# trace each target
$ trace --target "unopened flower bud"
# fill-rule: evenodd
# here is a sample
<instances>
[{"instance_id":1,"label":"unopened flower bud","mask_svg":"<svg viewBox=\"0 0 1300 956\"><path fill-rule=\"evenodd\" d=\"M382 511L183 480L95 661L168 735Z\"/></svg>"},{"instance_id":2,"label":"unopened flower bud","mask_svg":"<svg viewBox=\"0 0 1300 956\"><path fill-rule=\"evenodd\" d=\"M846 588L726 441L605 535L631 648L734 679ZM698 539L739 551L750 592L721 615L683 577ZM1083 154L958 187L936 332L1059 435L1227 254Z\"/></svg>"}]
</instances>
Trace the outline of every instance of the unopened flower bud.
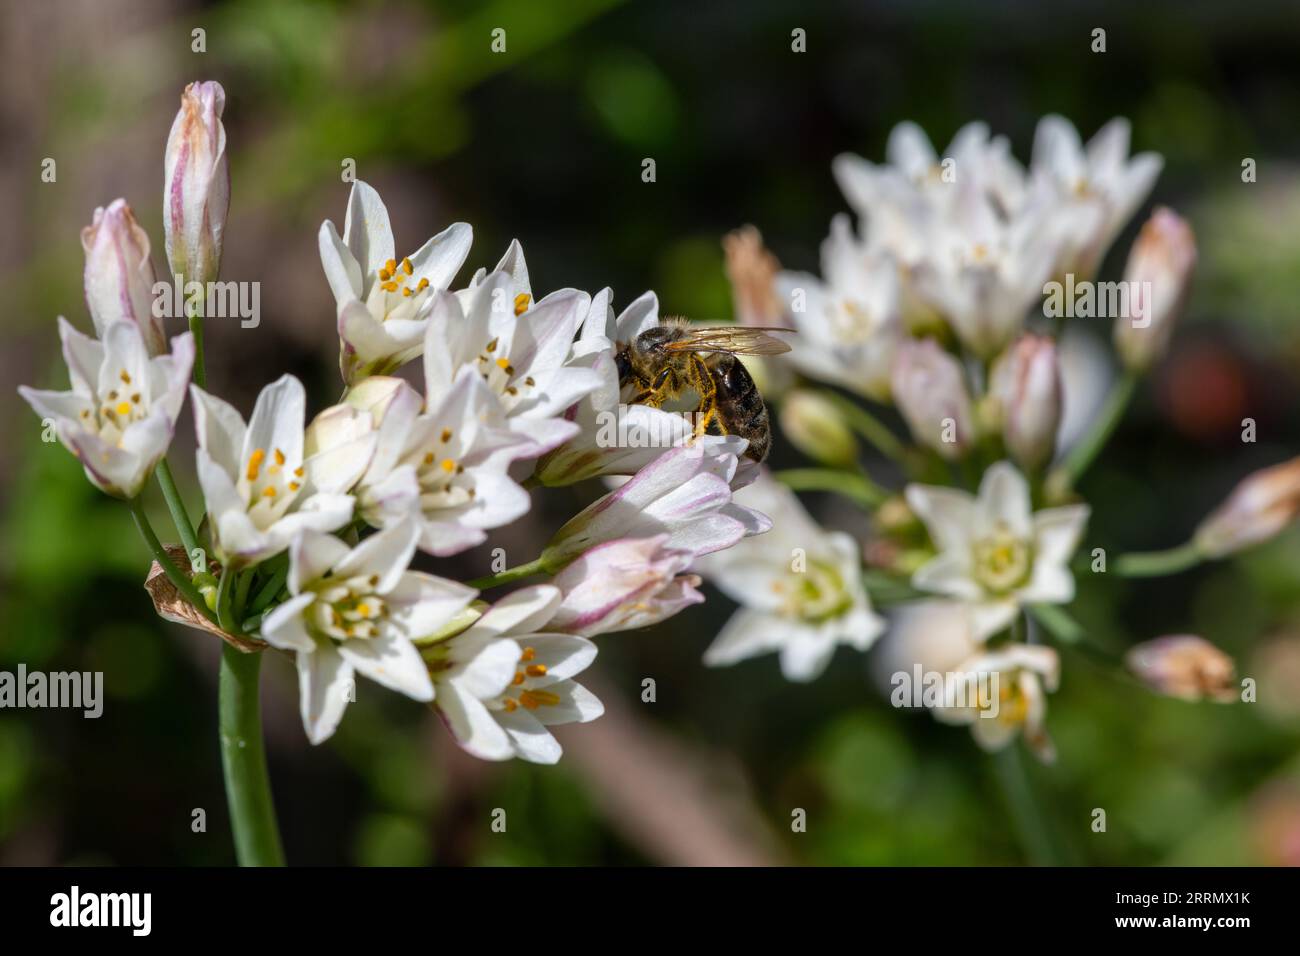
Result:
<instances>
[{"instance_id":1,"label":"unopened flower bud","mask_svg":"<svg viewBox=\"0 0 1300 956\"><path fill-rule=\"evenodd\" d=\"M1200 523L1193 540L1200 552L1207 557L1217 558L1267 540L1282 531L1300 512L1300 456L1286 462L1255 472L1239 483L1224 503Z\"/></svg>"},{"instance_id":2,"label":"unopened flower bud","mask_svg":"<svg viewBox=\"0 0 1300 956\"><path fill-rule=\"evenodd\" d=\"M1135 646L1126 654L1125 661L1130 670L1150 688L1162 694L1187 700L1209 699L1224 702L1236 700L1235 667L1232 658L1201 637L1190 635L1172 635L1158 638Z\"/></svg>"},{"instance_id":3,"label":"unopened flower bud","mask_svg":"<svg viewBox=\"0 0 1300 956\"><path fill-rule=\"evenodd\" d=\"M931 339L907 342L901 345L895 358L891 379L894 400L918 442L933 449L946 459L952 460L962 457L973 442L973 410L960 363Z\"/></svg>"},{"instance_id":4,"label":"unopened flower bud","mask_svg":"<svg viewBox=\"0 0 1300 956\"><path fill-rule=\"evenodd\" d=\"M189 281L205 282L214 280L218 275L229 202L229 177L225 131L221 120L225 99L223 87L215 81L190 83L182 94L181 107L172 126L165 153L165 181L163 208L167 256L172 272Z\"/></svg>"},{"instance_id":5,"label":"unopened flower bud","mask_svg":"<svg viewBox=\"0 0 1300 956\"><path fill-rule=\"evenodd\" d=\"M1046 464L1054 451L1062 407L1062 390L1055 343L1050 337L1026 334L1011 345L996 363L991 378L991 394L1006 447L1014 459L1026 470L1034 470Z\"/></svg>"},{"instance_id":6,"label":"unopened flower bud","mask_svg":"<svg viewBox=\"0 0 1300 956\"><path fill-rule=\"evenodd\" d=\"M129 321L140 327L150 356L166 354L168 347L161 317L155 315L153 309L156 274L151 258L151 248L148 236L138 223L124 199L117 199L106 208L96 208L91 224L82 230L81 238L85 256L84 286L87 305L98 335L101 339L109 325L117 321Z\"/></svg>"},{"instance_id":7,"label":"unopened flower bud","mask_svg":"<svg viewBox=\"0 0 1300 956\"><path fill-rule=\"evenodd\" d=\"M797 449L820 463L833 467L853 467L858 461L858 443L839 410L832 402L815 392L804 390L797 390L790 393L781 404L779 416L782 432Z\"/></svg>"},{"instance_id":8,"label":"unopened flower bud","mask_svg":"<svg viewBox=\"0 0 1300 956\"><path fill-rule=\"evenodd\" d=\"M1130 314L1117 318L1114 330L1115 346L1122 360L1129 369L1142 372L1165 353L1176 320L1183 307L1197 256L1194 235L1188 223L1168 208L1159 207L1144 225L1131 251L1124 279L1135 292L1130 299Z\"/></svg>"}]
</instances>

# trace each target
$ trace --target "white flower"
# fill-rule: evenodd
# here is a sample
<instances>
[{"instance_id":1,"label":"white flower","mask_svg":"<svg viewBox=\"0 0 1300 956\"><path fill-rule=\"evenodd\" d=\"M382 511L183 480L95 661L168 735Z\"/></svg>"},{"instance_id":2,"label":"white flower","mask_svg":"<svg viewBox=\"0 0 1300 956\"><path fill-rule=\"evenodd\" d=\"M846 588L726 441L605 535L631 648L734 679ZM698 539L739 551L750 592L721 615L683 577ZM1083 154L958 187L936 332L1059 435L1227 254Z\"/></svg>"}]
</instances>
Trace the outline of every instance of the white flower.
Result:
<instances>
[{"instance_id":1,"label":"white flower","mask_svg":"<svg viewBox=\"0 0 1300 956\"><path fill-rule=\"evenodd\" d=\"M772 530L765 535L740 542L730 549L698 560L696 568L741 606L707 650L703 661L710 666L725 666L764 653L779 652L782 672L789 681L811 681L823 672L840 643L865 651L885 628L882 620L873 612L861 578L861 551L849 534L825 531L813 521L792 492L765 476L736 494L738 500L771 516Z\"/></svg>"},{"instance_id":2,"label":"white flower","mask_svg":"<svg viewBox=\"0 0 1300 956\"><path fill-rule=\"evenodd\" d=\"M481 280L470 295L436 294L428 326L424 358L427 401L434 404L448 394L461 371L468 367L484 381L504 410L507 427L529 440L526 447L519 449L519 457L535 457L552 449L577 433L578 426L562 417L571 406L602 383L596 371L567 364L578 327L590 306L587 294L571 290L553 294L517 315L510 294L514 282L506 272L496 272Z\"/></svg>"},{"instance_id":3,"label":"white flower","mask_svg":"<svg viewBox=\"0 0 1300 956\"><path fill-rule=\"evenodd\" d=\"M830 237L823 242L821 252L822 280L806 273L783 271L776 276L776 288L781 302L800 334L793 339L790 359L798 369L811 377L843 386L878 400L889 397L890 366L902 332L898 266L891 254L869 252L865 243L853 235L848 217L842 214L833 220Z\"/></svg>"},{"instance_id":4,"label":"white flower","mask_svg":"<svg viewBox=\"0 0 1300 956\"><path fill-rule=\"evenodd\" d=\"M960 363L931 339L905 341L899 348L892 372L893 397L917 442L933 449L948 461L959 458L967 452L975 439L972 403Z\"/></svg>"},{"instance_id":5,"label":"white flower","mask_svg":"<svg viewBox=\"0 0 1300 956\"><path fill-rule=\"evenodd\" d=\"M323 223L318 236L323 267L338 305L338 329L341 341L340 368L345 381L351 383L370 374L385 374L421 354L434 291L446 289L465 260L472 241L472 229L466 224L457 222L399 261L395 259L394 242L388 212L375 189L358 179L351 190L342 239L331 221Z\"/></svg>"},{"instance_id":6,"label":"white flower","mask_svg":"<svg viewBox=\"0 0 1300 956\"><path fill-rule=\"evenodd\" d=\"M469 604L476 592L455 582L407 569L415 550L418 529L408 524L376 533L351 549L337 537L305 529L291 544L288 585L291 597L264 617L260 635L273 646L296 653L302 722L312 744L319 744L333 734L349 701L355 699L353 681L355 672L421 702L431 701L435 693L424 663L412 640L437 632Z\"/></svg>"},{"instance_id":7,"label":"white flower","mask_svg":"<svg viewBox=\"0 0 1300 956\"><path fill-rule=\"evenodd\" d=\"M163 208L166 252L171 270L189 281L206 282L215 280L218 275L229 202L229 170L224 126L221 121L225 100L223 87L215 81L190 83L185 89L166 145Z\"/></svg>"},{"instance_id":8,"label":"white flower","mask_svg":"<svg viewBox=\"0 0 1300 956\"><path fill-rule=\"evenodd\" d=\"M614 491L593 503L564 525L543 552L542 559L548 568L556 571L596 544L621 538L652 537L667 533L666 546L700 555L730 547L745 536L770 530L770 518L733 500L732 481L737 471L737 458L732 454L709 455L699 443L667 450Z\"/></svg>"},{"instance_id":9,"label":"white flower","mask_svg":"<svg viewBox=\"0 0 1300 956\"><path fill-rule=\"evenodd\" d=\"M1069 221L1067 244L1059 256L1054 274L1075 273L1077 278L1090 279L1119 231L1147 197L1164 164L1160 155L1151 152L1129 157L1130 125L1124 118L1115 118L1098 131L1084 148L1076 128L1062 116L1048 115L1041 120L1035 134L1030 171L1035 184L1047 188L1053 198L1049 201L1059 219Z\"/></svg>"},{"instance_id":10,"label":"white flower","mask_svg":"<svg viewBox=\"0 0 1300 956\"><path fill-rule=\"evenodd\" d=\"M218 555L235 566L251 565L284 551L301 530L334 531L351 520L355 500L345 492L355 484L374 449L373 435L304 458L305 394L301 382L287 374L261 391L248 425L233 406L195 386L191 387L198 441L197 472L206 500L213 543Z\"/></svg>"},{"instance_id":11,"label":"white flower","mask_svg":"<svg viewBox=\"0 0 1300 956\"><path fill-rule=\"evenodd\" d=\"M915 268L914 280L917 296L941 314L964 344L980 357L989 358L1006 345L1020 330L1031 307L1042 300L1044 284L1052 277L1061 241L1052 218L1052 208L1046 204L1030 202L1010 218L1000 209L975 177L963 177L959 171L957 182L949 187L954 193L949 209L940 223L934 225L926 243L927 255Z\"/></svg>"},{"instance_id":12,"label":"white flower","mask_svg":"<svg viewBox=\"0 0 1300 956\"><path fill-rule=\"evenodd\" d=\"M594 295L578 341L574 343L570 365L590 369L600 384L573 406L568 416L578 429L574 437L539 459L535 475L546 486L565 485L600 475L632 475L668 449L693 440L711 451L730 451L738 456L744 452L743 440L733 436L694 435L694 425L680 414L643 405L622 403L632 394L623 395L615 353L615 342L629 343L641 332L659 324L657 298L653 292L644 293L615 318L611 304L612 293L607 287Z\"/></svg>"},{"instance_id":13,"label":"white flower","mask_svg":"<svg viewBox=\"0 0 1300 956\"><path fill-rule=\"evenodd\" d=\"M358 402L374 400L367 414L376 424L377 448L356 490L361 517L378 528L396 523L413 522L421 529L419 548L442 557L473 547L486 539L485 529L506 525L528 512L530 497L508 474L509 465L529 443L527 437L510 430L495 395L472 368L461 370L449 392L422 412L423 401L417 392L398 379L384 379L357 398Z\"/></svg>"},{"instance_id":14,"label":"white flower","mask_svg":"<svg viewBox=\"0 0 1300 956\"><path fill-rule=\"evenodd\" d=\"M648 627L674 615L689 605L703 602L704 597L695 590L701 581L697 575L685 574L694 558L693 552L665 547L669 535L662 534L649 538L621 539L598 545L583 554L553 579L553 584L560 589L563 599L550 623L557 630L592 637L600 634Z\"/></svg>"},{"instance_id":15,"label":"white flower","mask_svg":"<svg viewBox=\"0 0 1300 956\"><path fill-rule=\"evenodd\" d=\"M85 297L97 334L102 338L110 324L116 321L130 321L140 326L150 355L161 355L167 352L167 342L162 321L153 311L156 275L152 261L148 236L138 224L125 200L117 199L106 208L96 208L92 223L81 231L81 240L86 259L84 274Z\"/></svg>"},{"instance_id":16,"label":"white flower","mask_svg":"<svg viewBox=\"0 0 1300 956\"><path fill-rule=\"evenodd\" d=\"M170 444L183 401L194 358L194 341L189 332L172 339L172 354L150 358L141 327L132 321L114 321L105 328L102 342L86 337L60 316L59 329L72 389L64 393L19 387L20 394L40 416L54 420L59 439L83 464L87 478L107 494L128 499L135 497Z\"/></svg>"},{"instance_id":17,"label":"white flower","mask_svg":"<svg viewBox=\"0 0 1300 956\"><path fill-rule=\"evenodd\" d=\"M462 748L481 759L502 760L517 756L530 762L553 764L561 757L561 747L547 728L557 724L592 721L603 713L603 707L596 697L571 678L588 667L597 654L595 644L575 635L543 632L562 598L558 589L545 585L522 589L496 603L466 631L423 651L436 688L435 704Z\"/></svg>"},{"instance_id":18,"label":"white flower","mask_svg":"<svg viewBox=\"0 0 1300 956\"><path fill-rule=\"evenodd\" d=\"M890 614L889 634L882 640L874 669L879 678L894 685L895 691L913 681L933 678L939 682L938 701L930 708L934 717L944 723L969 726L976 742L986 750L1000 750L1019 734L1042 761L1051 761L1055 753L1045 729L1046 693L1058 688L1059 658L1052 648L1013 642L986 649L969 608L956 602L931 600L904 604Z\"/></svg>"},{"instance_id":19,"label":"white flower","mask_svg":"<svg viewBox=\"0 0 1300 956\"><path fill-rule=\"evenodd\" d=\"M995 364L990 377L990 393L1008 451L1021 466L1031 470L1039 468L1050 460L1055 449L1062 408L1062 392L1061 377L1054 339L1026 333L1013 343Z\"/></svg>"},{"instance_id":20,"label":"white flower","mask_svg":"<svg viewBox=\"0 0 1300 956\"><path fill-rule=\"evenodd\" d=\"M970 604L978 636L983 639L1009 626L1023 605L1036 603L1053 604L1070 603L1076 590L1068 563L1078 545L1090 511L1084 504L1032 512L1028 485L1022 475L1010 463L1000 462L986 470L977 497L959 489L913 484L906 488L906 502L924 523L940 553L914 572L913 585L922 590L948 595Z\"/></svg>"}]
</instances>

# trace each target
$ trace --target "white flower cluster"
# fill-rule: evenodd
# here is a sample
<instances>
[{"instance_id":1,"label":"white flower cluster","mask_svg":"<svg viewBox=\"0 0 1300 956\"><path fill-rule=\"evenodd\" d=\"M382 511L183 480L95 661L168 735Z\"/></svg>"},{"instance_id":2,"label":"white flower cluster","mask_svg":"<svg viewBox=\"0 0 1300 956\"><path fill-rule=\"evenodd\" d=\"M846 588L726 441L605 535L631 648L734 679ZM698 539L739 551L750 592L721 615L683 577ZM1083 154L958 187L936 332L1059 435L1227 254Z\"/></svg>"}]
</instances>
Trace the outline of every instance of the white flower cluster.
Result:
<instances>
[{"instance_id":1,"label":"white flower cluster","mask_svg":"<svg viewBox=\"0 0 1300 956\"><path fill-rule=\"evenodd\" d=\"M1059 463L1052 473L1067 396L1057 342L1062 325L1043 304L1054 282L1081 290L1093 280L1109 247L1148 195L1163 163L1156 154L1129 155L1129 125L1116 118L1085 145L1067 120L1047 116L1038 127L1028 168L1012 157L1008 141L975 122L961 129L942 156L915 124L902 123L889 136L885 164L841 155L833 171L859 222L838 214L821 249L821 276L781 269L751 226L725 242L739 321L753 325L792 325L797 330L787 368L771 367L765 377L778 387L783 432L828 469L787 473L793 486L846 493L870 510L878 535L865 555L849 535L818 528L790 491L764 480L739 495L773 516L777 530L701 562L701 571L743 606L705 656L710 664L728 664L761 651L779 651L785 676L804 681L820 673L838 642L864 650L888 629L887 646L879 655L910 675L913 662L959 674L997 672L1000 699L939 709L944 719L971 723L980 744L998 748L1019 733L1045 758L1051 750L1043 725L1045 692L1056 686L1058 663L1052 648L1022 643L1024 612L1073 601L1075 586L1069 566L1090 513L1071 488L1086 457ZM1146 368L1165 347L1196 255L1189 228L1173 212L1159 209L1134 246L1126 278L1144 290L1115 321L1116 348L1131 376ZM875 445L907 479L902 494L892 494L859 471L859 437ZM897 607L888 628L872 611L864 584L883 575ZM893 407L910 433L910 447L856 399ZM815 382L847 390L853 397L814 387ZM941 597L917 602L921 591Z\"/></svg>"},{"instance_id":2,"label":"white flower cluster","mask_svg":"<svg viewBox=\"0 0 1300 956\"><path fill-rule=\"evenodd\" d=\"M615 319L608 288L594 297L572 288L535 296L521 247L513 242L493 271L479 270L462 289L453 284L471 249L472 229L458 222L399 257L385 206L372 186L353 183L341 233L328 221L318 232L323 272L336 300L343 398L309 418L305 387L288 374L263 389L249 418L204 387L192 332L167 342L156 310L149 240L122 200L98 211L85 233L87 299L99 341L59 320L72 391L20 390L102 489L137 506L148 479L162 464L189 386L198 444L195 469L203 493L207 550L217 563L177 582L193 607L229 638L259 639L296 657L303 725L313 744L331 737L355 691L356 674L435 707L465 749L485 759L558 760L561 750L546 727L599 717L601 703L573 679L596 657L592 636L651 625L701 600L691 563L770 527L767 517L732 497L756 472L738 463L747 443L737 437L696 436L679 415L640 406L628 409L624 427L661 437L658 442L604 441L595 428L600 413L616 410L622 397L615 347L658 322L658 301L648 292ZM219 269L228 195L222 89L213 82L188 87L167 147L166 246L173 271L189 280L210 281ZM536 573L553 578L487 604L474 587L411 569L418 551L442 557L463 553L530 511L529 485L562 485L605 474L629 479L566 523L535 561L481 581L485 590ZM391 373L422 358L423 391ZM173 509L183 541L196 537L180 505ZM175 494L169 471L159 477L165 494ZM168 574L181 573L156 551Z\"/></svg>"}]
</instances>

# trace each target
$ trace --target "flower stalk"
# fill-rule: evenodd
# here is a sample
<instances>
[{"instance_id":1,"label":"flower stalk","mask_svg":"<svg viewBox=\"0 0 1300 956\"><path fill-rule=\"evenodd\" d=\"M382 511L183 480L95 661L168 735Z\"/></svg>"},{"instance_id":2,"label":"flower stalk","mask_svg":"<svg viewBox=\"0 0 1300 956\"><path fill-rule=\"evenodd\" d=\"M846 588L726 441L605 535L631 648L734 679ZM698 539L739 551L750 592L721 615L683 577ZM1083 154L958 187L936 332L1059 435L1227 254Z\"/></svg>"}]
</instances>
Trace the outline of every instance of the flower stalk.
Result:
<instances>
[{"instance_id":1,"label":"flower stalk","mask_svg":"<svg viewBox=\"0 0 1300 956\"><path fill-rule=\"evenodd\" d=\"M1197 565L1204 559L1204 555L1194 541L1180 546L1162 551L1136 553L1123 555L1116 559L1114 569L1119 576L1132 578L1165 576L1181 572Z\"/></svg>"},{"instance_id":2,"label":"flower stalk","mask_svg":"<svg viewBox=\"0 0 1300 956\"><path fill-rule=\"evenodd\" d=\"M223 769L237 861L242 866L283 866L285 862L272 797L263 744L258 693L261 653L246 653L223 643L219 687L219 724Z\"/></svg>"}]
</instances>

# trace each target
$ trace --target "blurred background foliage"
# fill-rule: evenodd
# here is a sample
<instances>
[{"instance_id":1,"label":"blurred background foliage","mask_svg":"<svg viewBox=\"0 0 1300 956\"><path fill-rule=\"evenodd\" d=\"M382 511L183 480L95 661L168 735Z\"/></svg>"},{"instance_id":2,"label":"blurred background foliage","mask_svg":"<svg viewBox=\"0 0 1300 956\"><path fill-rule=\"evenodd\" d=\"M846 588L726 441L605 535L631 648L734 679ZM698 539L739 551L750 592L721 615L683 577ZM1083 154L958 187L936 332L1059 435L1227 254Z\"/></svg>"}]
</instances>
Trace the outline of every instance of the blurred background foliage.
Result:
<instances>
[{"instance_id":1,"label":"blurred background foliage","mask_svg":"<svg viewBox=\"0 0 1300 956\"><path fill-rule=\"evenodd\" d=\"M476 232L468 269L493 265L512 236L523 241L536 289L614 287L619 306L654 287L666 313L724 319L731 311L719 237L752 221L787 266L812 269L831 215L845 209L828 165L844 149L879 160L892 125L913 118L942 146L964 121L984 118L1027 159L1037 117L1060 111L1088 135L1115 114L1133 119L1135 148L1162 151L1168 163L1153 197L1189 217L1203 254L1185 328L1083 490L1095 509L1087 542L1119 550L1171 546L1246 472L1295 454L1300 441L1300 323L1299 19L1292 3L869 2L505 0L122 2L7 3L0 14L0 203L0 300L8 415L0 419L0 669L103 670L107 703L98 721L59 711L0 711L0 863L231 863L215 728L216 643L153 618L142 588L146 559L123 507L95 492L12 391L19 382L64 388L53 317L86 327L78 233L96 206L125 195L150 234L161 267L161 152L182 85L200 77L223 82L234 179L223 278L260 281L263 322L255 331L215 323L208 336L209 384L246 411L258 387L287 369L303 378L321 406L336 394L333 306L318 263L316 231L325 217L341 223L348 191L339 174L347 158L387 199L401 247L463 218ZM611 714L562 735L567 757L558 768L484 765L459 755L430 714L368 684L331 743L312 750L301 735L291 666L267 667L265 705L272 776L289 858L298 864L572 864L595 863L1010 864L1028 861L993 768L964 733L882 703L861 656L844 650L815 685L787 685L770 658L710 672L698 658L732 608L719 596L651 632L604 637L594 678ZM1094 864L1300 863L1300 537L1293 533L1238 560L1155 582L1083 574L1074 612L1099 639L1119 647L1166 632L1198 632L1228 650L1260 685L1256 705L1195 705L1160 699L1069 649L1048 719L1060 760L1029 772L1067 859ZM593 488L552 491L529 518L492 541L523 561ZM808 498L828 525L864 527L840 502ZM192 489L187 415L172 461ZM486 570L484 548L458 560L458 572ZM1137 221L1112 252L1108 273L1119 270ZM1258 420L1258 443L1240 443L1244 416ZM1090 53L1091 30L1107 29L1107 53ZM807 30L807 53L790 52L793 28ZM57 183L40 182L44 157L57 160ZM507 810L507 833L491 832L492 809ZM506 29L506 53L490 52L491 30ZM1257 160L1258 182L1242 184L1244 157ZM1093 808L1107 810L1107 833L1091 832ZM807 833L791 832L793 809L807 810ZM657 182L641 182L644 157L656 159ZM193 29L206 30L206 53L191 52ZM644 678L656 679L657 701L641 701ZM194 809L206 810L207 832L192 832Z\"/></svg>"}]
</instances>

